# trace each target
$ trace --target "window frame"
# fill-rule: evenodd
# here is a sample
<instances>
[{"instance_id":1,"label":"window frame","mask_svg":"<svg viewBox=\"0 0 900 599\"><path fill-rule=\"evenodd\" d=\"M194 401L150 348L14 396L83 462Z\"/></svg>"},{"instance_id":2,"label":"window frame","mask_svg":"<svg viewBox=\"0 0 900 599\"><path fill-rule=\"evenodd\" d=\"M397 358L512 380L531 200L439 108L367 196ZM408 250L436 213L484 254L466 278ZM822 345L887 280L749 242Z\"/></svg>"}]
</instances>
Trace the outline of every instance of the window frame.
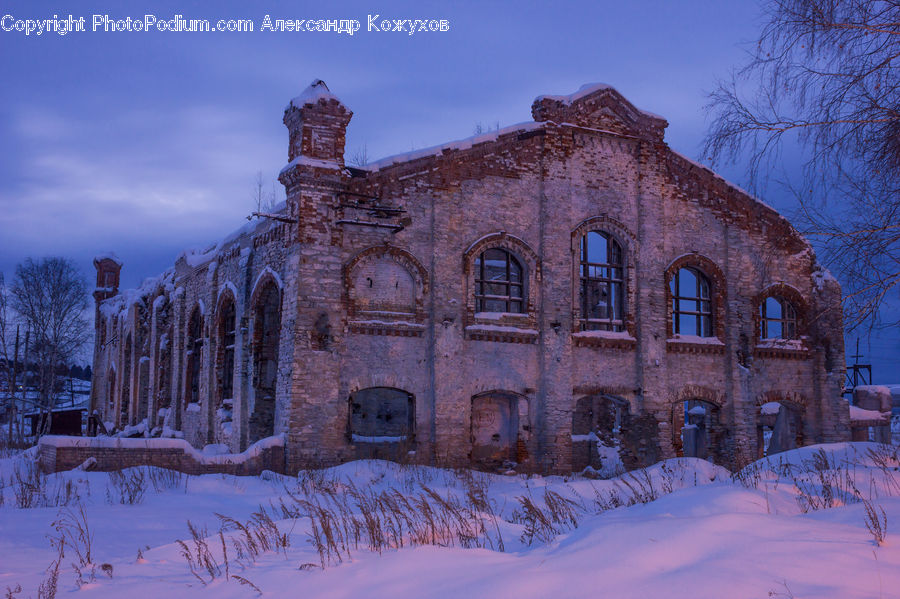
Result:
<instances>
[{"instance_id":1,"label":"window frame","mask_svg":"<svg viewBox=\"0 0 900 599\"><path fill-rule=\"evenodd\" d=\"M475 258L473 264L475 287L474 291L475 307L475 313L528 314L527 281L527 270L520 258L508 248L494 246L483 249ZM501 280L485 278L486 260L485 256L489 252L502 252L504 256L505 278ZM483 293L486 285L492 285L505 287L507 293L503 295ZM486 302L498 302L504 302L506 309L502 311L490 310L486 309ZM511 276L513 263L518 269L519 281L513 281ZM519 291L519 295L515 296L511 293L516 287ZM514 304L518 304L518 309L512 309Z\"/></svg>"},{"instance_id":2,"label":"window frame","mask_svg":"<svg viewBox=\"0 0 900 599\"><path fill-rule=\"evenodd\" d=\"M715 290L711 277L696 266L686 265L677 268L673 273L669 281L669 289L671 296L671 316L672 334L677 335L683 335L694 336L703 338L716 337L715 323ZM681 273L686 270L691 272L696 279L695 295L691 296L680 295L681 281ZM695 317L695 329L693 333L687 333L682 330L680 315L691 316ZM684 309L680 306L682 301L693 302L697 308L693 310ZM705 282L707 297L703 297L703 288ZM703 306L704 302L706 306L705 311Z\"/></svg>"},{"instance_id":3,"label":"window frame","mask_svg":"<svg viewBox=\"0 0 900 599\"><path fill-rule=\"evenodd\" d=\"M621 332L626 330L625 316L626 276L625 251L621 243L609 232L599 229L592 229L585 232L581 237L579 244L578 282L579 288L579 329L583 331L598 330ZM608 296L616 298L612 310L607 303L606 309L608 316L604 318L591 318L589 314L587 287L592 281L606 287ZM592 233L601 237L606 243L607 263L589 262L589 240ZM589 276L591 267L605 269L611 274L605 277ZM614 250L618 255L618 262L608 260ZM619 274L618 279L614 275L617 270ZM615 309L618 313L611 314Z\"/></svg>"},{"instance_id":4,"label":"window frame","mask_svg":"<svg viewBox=\"0 0 900 599\"><path fill-rule=\"evenodd\" d=\"M799 339L799 320L798 311L791 301L780 295L768 295L760 301L758 314L759 320L759 324L757 332L759 341L778 340L794 340ZM770 317L767 314L767 302L771 299L777 301L780 305L782 317L778 318ZM777 337L768 335L768 330L771 323L779 323L782 335ZM788 335L784 334L789 327L792 332Z\"/></svg>"}]
</instances>

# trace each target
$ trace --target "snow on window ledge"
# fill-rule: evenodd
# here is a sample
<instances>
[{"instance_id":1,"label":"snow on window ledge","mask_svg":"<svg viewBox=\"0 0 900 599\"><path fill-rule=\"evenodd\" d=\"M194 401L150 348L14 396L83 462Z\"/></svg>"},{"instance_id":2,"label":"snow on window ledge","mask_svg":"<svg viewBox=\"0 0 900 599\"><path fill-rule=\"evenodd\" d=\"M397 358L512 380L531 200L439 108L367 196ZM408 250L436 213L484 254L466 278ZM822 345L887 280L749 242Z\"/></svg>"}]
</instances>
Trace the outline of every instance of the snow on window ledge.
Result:
<instances>
[{"instance_id":1,"label":"snow on window ledge","mask_svg":"<svg viewBox=\"0 0 900 599\"><path fill-rule=\"evenodd\" d=\"M791 339L769 338L756 341L756 348L767 349L773 348L778 349L807 350L807 348L803 339Z\"/></svg>"}]
</instances>

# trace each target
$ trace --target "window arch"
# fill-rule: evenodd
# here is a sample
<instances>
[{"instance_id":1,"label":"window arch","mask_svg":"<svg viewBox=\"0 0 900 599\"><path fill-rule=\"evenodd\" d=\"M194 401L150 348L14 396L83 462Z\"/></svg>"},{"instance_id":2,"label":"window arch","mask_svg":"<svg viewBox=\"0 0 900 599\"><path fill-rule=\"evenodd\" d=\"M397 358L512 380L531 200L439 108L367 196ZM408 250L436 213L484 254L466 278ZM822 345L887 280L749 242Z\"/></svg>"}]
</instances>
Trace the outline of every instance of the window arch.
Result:
<instances>
[{"instance_id":1,"label":"window arch","mask_svg":"<svg viewBox=\"0 0 900 599\"><path fill-rule=\"evenodd\" d=\"M669 283L672 301L672 333L677 334L704 337L711 337L715 335L713 327L713 308L712 285L709 278L701 271L694 267L683 267L676 270Z\"/></svg>"},{"instance_id":2,"label":"window arch","mask_svg":"<svg viewBox=\"0 0 900 599\"><path fill-rule=\"evenodd\" d=\"M624 253L622 247L611 234L601 231L589 231L581 238L580 249L579 278L580 286L581 330L597 330L624 331Z\"/></svg>"},{"instance_id":3,"label":"window arch","mask_svg":"<svg viewBox=\"0 0 900 599\"><path fill-rule=\"evenodd\" d=\"M525 272L519 259L508 249L494 247L485 250L476 257L474 262L475 278L475 312L514 313L522 314L526 312L525 279Z\"/></svg>"},{"instance_id":4,"label":"window arch","mask_svg":"<svg viewBox=\"0 0 900 599\"><path fill-rule=\"evenodd\" d=\"M365 249L352 258L344 267L344 281L349 303L348 307L351 317L367 314L376 314L379 320L395 320L409 321L412 315L418 323L424 320L424 298L427 291L427 271L415 257L407 251L397 247L386 245L380 245Z\"/></svg>"},{"instance_id":5,"label":"window arch","mask_svg":"<svg viewBox=\"0 0 900 599\"><path fill-rule=\"evenodd\" d=\"M770 339L796 339L798 335L798 317L797 310L791 302L781 296L773 295L762 300L759 305L759 338L763 340Z\"/></svg>"}]
</instances>

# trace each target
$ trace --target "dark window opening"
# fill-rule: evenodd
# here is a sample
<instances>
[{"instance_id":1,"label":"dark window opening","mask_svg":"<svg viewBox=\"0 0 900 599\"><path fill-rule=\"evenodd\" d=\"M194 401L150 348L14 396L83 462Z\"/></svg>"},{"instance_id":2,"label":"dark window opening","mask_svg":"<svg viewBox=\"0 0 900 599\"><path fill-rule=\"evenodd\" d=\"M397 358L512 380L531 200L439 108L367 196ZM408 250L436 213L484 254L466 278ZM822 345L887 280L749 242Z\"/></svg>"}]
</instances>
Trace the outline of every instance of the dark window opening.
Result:
<instances>
[{"instance_id":1,"label":"dark window opening","mask_svg":"<svg viewBox=\"0 0 900 599\"><path fill-rule=\"evenodd\" d=\"M129 425L129 417L131 382L131 363L133 352L133 341L130 333L126 336L123 370L123 377L120 403L119 426L123 427Z\"/></svg>"},{"instance_id":2,"label":"dark window opening","mask_svg":"<svg viewBox=\"0 0 900 599\"><path fill-rule=\"evenodd\" d=\"M187 384L185 398L188 403L198 403L200 399L199 393L201 360L203 343L202 332L202 316L199 309L195 307L189 320L186 343L186 380Z\"/></svg>"},{"instance_id":3,"label":"dark window opening","mask_svg":"<svg viewBox=\"0 0 900 599\"><path fill-rule=\"evenodd\" d=\"M232 300L227 299L221 309L222 313L219 328L219 374L219 402L223 403L232 401L234 393L234 366L236 331L236 314L235 305Z\"/></svg>"}]
</instances>

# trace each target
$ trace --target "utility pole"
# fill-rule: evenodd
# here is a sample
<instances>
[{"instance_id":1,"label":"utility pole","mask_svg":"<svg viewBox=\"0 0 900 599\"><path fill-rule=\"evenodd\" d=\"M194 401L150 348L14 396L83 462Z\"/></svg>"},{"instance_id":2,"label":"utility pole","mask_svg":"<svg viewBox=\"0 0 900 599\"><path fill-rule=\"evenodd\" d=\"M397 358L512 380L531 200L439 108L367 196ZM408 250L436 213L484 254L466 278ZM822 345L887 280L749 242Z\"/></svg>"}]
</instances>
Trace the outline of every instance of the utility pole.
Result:
<instances>
[{"instance_id":1,"label":"utility pole","mask_svg":"<svg viewBox=\"0 0 900 599\"><path fill-rule=\"evenodd\" d=\"M862 356L859 351L859 337L856 341L856 353L850 357L854 359L854 363L850 365L846 374L849 387L844 393L850 393L852 398L852 392L859 384L870 385L872 380L872 368L871 364L859 364L858 359Z\"/></svg>"}]
</instances>

